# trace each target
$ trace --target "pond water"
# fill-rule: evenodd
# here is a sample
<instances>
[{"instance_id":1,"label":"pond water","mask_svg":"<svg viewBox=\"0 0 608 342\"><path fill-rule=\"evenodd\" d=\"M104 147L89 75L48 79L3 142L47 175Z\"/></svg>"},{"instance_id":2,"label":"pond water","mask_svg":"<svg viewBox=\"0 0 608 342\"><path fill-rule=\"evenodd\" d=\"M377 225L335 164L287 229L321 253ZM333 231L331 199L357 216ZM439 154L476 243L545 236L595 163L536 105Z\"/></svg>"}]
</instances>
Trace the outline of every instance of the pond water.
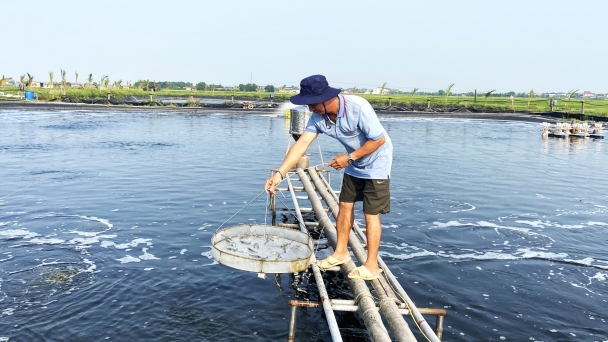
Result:
<instances>
[{"instance_id":1,"label":"pond water","mask_svg":"<svg viewBox=\"0 0 608 342\"><path fill-rule=\"evenodd\" d=\"M197 340L201 341L286 340L290 311L287 300L298 298L317 299L311 274L271 276L261 280L256 274L220 266L211 258L210 239L218 227L260 193L271 169L278 166L290 141L288 120L278 115L143 113L2 111L0 119L0 341ZM449 119L382 118L382 122L393 140L392 213L383 216L381 255L418 307L447 308L443 338L450 341L517 341L608 340L608 232L608 147L604 141L541 139L539 123ZM331 341L320 309L301 309L298 315L296 338L302 341ZM241 211L224 226L267 222L266 199L262 196ZM356 313L339 313L337 319L347 342L369 340ZM327 275L325 280L333 297L348 298L348 291L342 275ZM319 138L324 161L344 150L335 140ZM309 149L312 165L321 163L316 143ZM339 188L341 173L332 170L332 185ZM357 205L356 219L363 226L361 208Z\"/></svg>"}]
</instances>

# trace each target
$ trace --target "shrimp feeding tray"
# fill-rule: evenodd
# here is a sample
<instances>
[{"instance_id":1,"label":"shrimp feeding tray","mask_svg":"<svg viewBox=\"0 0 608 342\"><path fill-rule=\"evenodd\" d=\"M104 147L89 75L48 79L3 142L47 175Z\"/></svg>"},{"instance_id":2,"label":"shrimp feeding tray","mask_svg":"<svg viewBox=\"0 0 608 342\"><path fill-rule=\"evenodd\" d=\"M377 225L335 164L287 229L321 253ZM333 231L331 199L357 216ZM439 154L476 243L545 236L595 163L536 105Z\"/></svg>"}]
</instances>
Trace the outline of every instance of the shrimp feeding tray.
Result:
<instances>
[{"instance_id":1,"label":"shrimp feeding tray","mask_svg":"<svg viewBox=\"0 0 608 342\"><path fill-rule=\"evenodd\" d=\"M212 257L221 264L237 269L261 273L296 273L308 269L313 251L313 240L307 233L292 229L265 225L239 225L220 230L212 236Z\"/></svg>"}]
</instances>

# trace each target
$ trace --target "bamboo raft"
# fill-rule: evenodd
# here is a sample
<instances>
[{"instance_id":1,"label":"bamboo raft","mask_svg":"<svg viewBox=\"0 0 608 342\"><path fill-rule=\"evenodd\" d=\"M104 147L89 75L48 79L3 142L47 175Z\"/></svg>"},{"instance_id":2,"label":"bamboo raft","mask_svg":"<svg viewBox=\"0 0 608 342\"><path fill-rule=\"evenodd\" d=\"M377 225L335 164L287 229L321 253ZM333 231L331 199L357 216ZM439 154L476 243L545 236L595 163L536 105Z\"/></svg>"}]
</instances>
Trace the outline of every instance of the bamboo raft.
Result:
<instances>
[{"instance_id":1,"label":"bamboo raft","mask_svg":"<svg viewBox=\"0 0 608 342\"><path fill-rule=\"evenodd\" d=\"M310 267L319 291L320 302L292 300L288 303L291 307L288 341L295 341L295 330L298 308L323 308L333 342L343 340L334 313L336 311L345 311L358 312L361 316L372 341L417 341L404 316L411 317L415 326L432 342L440 342L443 331L443 321L447 310L430 308L417 308L380 256L378 259L379 265L383 272L383 276L369 282L371 289L364 280L346 278L352 293L353 300L330 299L314 254L313 253ZM328 212L336 219L338 214L338 197L330 185L329 171L303 165L308 160L289 171L285 178L287 187L276 189L282 192L289 192L294 207L277 209L293 213L298 224L279 224L279 226L298 228L303 232L315 227L323 230L323 234L319 238L325 237L331 247L335 248L337 237L335 224L329 217ZM349 238L349 248L362 266L367 257L365 232L354 222ZM357 266L352 260L342 265L325 271L334 272L339 271L346 275ZM304 222L301 212L314 211L317 222ZM433 330L422 315L436 315L436 322ZM272 197L270 205L273 217L273 224L276 224L276 198ZM300 206L300 201L308 201L310 206L306 208ZM388 329L384 325L382 317L388 324ZM278 170L270 170L273 175Z\"/></svg>"}]
</instances>

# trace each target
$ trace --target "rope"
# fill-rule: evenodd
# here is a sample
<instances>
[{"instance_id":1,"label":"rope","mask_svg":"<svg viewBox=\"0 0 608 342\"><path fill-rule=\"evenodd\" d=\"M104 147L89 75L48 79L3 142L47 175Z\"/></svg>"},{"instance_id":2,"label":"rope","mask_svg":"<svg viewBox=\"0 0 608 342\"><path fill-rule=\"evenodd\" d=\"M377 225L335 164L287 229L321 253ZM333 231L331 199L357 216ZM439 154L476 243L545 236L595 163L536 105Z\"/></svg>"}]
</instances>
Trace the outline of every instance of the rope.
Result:
<instances>
[{"instance_id":1,"label":"rope","mask_svg":"<svg viewBox=\"0 0 608 342\"><path fill-rule=\"evenodd\" d=\"M431 341L420 326L418 322L415 318L409 305L403 296L397 291L396 291L388 278L385 272L380 273L383 275L386 281L396 295L400 297L403 302L408 310L409 314L416 325L421 334L423 335L428 342L432 342Z\"/></svg>"},{"instance_id":2,"label":"rope","mask_svg":"<svg viewBox=\"0 0 608 342\"><path fill-rule=\"evenodd\" d=\"M325 168L325 164L323 160L323 155L321 149L320 143L320 139L317 138L316 141L317 139L319 153L321 161L321 164L320 164L323 168L324 170Z\"/></svg>"},{"instance_id":3,"label":"rope","mask_svg":"<svg viewBox=\"0 0 608 342\"><path fill-rule=\"evenodd\" d=\"M26 189L41 182L49 179L57 175L54 173L51 174L51 175L24 187L13 192L2 197L0 197L0 200L2 200L16 193ZM63 170L59 172L64 172Z\"/></svg>"},{"instance_id":4,"label":"rope","mask_svg":"<svg viewBox=\"0 0 608 342\"><path fill-rule=\"evenodd\" d=\"M246 207L249 205L258 198L264 193L265 193L265 190L262 191L262 192L253 199L240 209L234 214L221 224L216 230L216 232L227 222L231 219Z\"/></svg>"}]
</instances>

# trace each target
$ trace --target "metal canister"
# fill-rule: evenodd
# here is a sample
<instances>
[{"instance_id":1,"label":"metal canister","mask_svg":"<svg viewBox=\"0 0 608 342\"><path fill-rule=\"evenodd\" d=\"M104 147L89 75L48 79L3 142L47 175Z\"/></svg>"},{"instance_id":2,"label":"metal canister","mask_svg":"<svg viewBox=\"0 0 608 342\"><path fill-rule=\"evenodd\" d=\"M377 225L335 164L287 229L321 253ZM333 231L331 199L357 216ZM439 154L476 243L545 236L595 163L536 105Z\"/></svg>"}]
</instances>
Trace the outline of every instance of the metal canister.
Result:
<instances>
[{"instance_id":1,"label":"metal canister","mask_svg":"<svg viewBox=\"0 0 608 342\"><path fill-rule=\"evenodd\" d=\"M297 141L300 136L304 133L307 123L312 113L309 111L307 106L298 106L290 109L290 134L292 134L293 138Z\"/></svg>"}]
</instances>

